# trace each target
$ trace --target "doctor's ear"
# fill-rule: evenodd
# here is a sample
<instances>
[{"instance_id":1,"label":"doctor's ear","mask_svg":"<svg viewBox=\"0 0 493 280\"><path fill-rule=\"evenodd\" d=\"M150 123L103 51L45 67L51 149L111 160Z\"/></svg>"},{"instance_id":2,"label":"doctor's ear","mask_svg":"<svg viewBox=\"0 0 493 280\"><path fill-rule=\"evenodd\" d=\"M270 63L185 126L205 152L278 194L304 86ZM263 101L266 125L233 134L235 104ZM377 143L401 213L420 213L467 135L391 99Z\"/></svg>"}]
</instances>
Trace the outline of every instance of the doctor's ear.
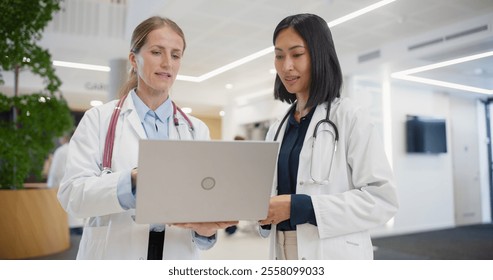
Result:
<instances>
[{"instance_id":1,"label":"doctor's ear","mask_svg":"<svg viewBox=\"0 0 493 280\"><path fill-rule=\"evenodd\" d=\"M137 67L136 56L134 52L130 52L128 57L128 61L130 65L130 73L136 73L137 71Z\"/></svg>"}]
</instances>

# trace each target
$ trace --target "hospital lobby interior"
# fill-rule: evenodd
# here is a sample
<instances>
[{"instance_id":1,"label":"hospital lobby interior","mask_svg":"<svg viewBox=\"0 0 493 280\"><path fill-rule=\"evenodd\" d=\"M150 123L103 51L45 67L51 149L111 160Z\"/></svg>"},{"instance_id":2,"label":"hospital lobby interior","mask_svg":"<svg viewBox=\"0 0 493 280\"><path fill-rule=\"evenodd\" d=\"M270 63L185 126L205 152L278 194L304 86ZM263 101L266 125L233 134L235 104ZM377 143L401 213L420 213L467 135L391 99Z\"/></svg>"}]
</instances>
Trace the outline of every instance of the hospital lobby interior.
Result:
<instances>
[{"instance_id":1,"label":"hospital lobby interior","mask_svg":"<svg viewBox=\"0 0 493 280\"><path fill-rule=\"evenodd\" d=\"M271 0L267 1L209 0L64 0L39 36L39 46L49 51L55 72L60 81L57 97L68 109L74 125L64 133L76 127L87 111L118 98L118 92L129 73L129 44L132 31L142 20L154 15L169 17L180 25L186 36L186 50L170 95L174 102L189 115L202 121L208 127L212 141L236 142L235 138L253 142L265 141L270 126L283 117L290 105L274 99L275 57L272 36L277 23L288 15L300 13L314 13L322 17L330 27L344 77L341 97L350 99L369 112L370 120L381 137L386 155L395 178L399 207L396 214L384 224L369 230L375 260L493 260L493 145L491 138L493 123L490 119L493 97L493 0L362 0L354 1L332 0ZM23 187L0 185L0 260L76 260L86 220L76 224L60 205L58 186L48 187L48 176L55 150L63 144L62 137L52 137L52 146L42 162L36 161L38 174L29 174L23 179ZM6 167L9 158L21 161L19 150L27 149L27 145L6 134L4 128L18 117L5 100L42 93L47 82L34 73L17 68L5 69L2 61L0 90L1 152L0 167ZM269 238L260 237L258 221L241 220L232 230L218 230L214 247L199 252L201 260L269 260ZM413 150L412 144L419 136L440 146L435 151ZM41 120L31 132L51 128L48 121L61 126L67 125L55 116L50 121ZM46 114L48 109L27 111L20 119ZM413 130L412 123L422 119L419 129ZM40 97L34 101L47 104L51 101ZM34 161L29 154L23 160ZM0 12L6 18L7 9Z\"/></svg>"}]
</instances>

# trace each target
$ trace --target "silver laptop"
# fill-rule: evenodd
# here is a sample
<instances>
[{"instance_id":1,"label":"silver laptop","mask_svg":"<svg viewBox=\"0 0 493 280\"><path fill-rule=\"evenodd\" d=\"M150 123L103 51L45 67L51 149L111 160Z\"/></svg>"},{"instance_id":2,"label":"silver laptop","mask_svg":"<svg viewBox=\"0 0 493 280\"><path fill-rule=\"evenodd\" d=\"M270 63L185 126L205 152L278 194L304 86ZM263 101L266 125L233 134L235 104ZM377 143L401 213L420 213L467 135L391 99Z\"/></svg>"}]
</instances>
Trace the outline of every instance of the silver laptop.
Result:
<instances>
[{"instance_id":1,"label":"silver laptop","mask_svg":"<svg viewBox=\"0 0 493 280\"><path fill-rule=\"evenodd\" d=\"M250 220L256 221L266 218L274 176L279 143L275 142L245 141L186 141L164 140L140 140L139 147L139 154L136 203L136 223L161 223L168 224L172 223Z\"/></svg>"}]
</instances>

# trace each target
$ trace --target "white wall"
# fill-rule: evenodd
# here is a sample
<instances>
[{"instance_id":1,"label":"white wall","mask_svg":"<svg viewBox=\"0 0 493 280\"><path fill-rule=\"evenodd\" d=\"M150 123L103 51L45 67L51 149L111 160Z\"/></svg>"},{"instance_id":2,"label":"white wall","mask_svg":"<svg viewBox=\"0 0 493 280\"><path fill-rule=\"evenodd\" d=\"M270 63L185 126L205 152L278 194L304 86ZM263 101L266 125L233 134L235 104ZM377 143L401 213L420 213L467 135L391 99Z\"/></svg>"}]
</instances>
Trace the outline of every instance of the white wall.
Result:
<instances>
[{"instance_id":1,"label":"white wall","mask_svg":"<svg viewBox=\"0 0 493 280\"><path fill-rule=\"evenodd\" d=\"M245 135L244 126L248 124L259 122L272 121L282 117L289 105L274 99L272 90L267 90L262 93L252 94L250 97L246 96L239 98L230 99L227 106L224 107L225 115L223 118L223 126L222 124L223 131L222 135L224 140L229 140L233 139L235 135Z\"/></svg>"},{"instance_id":2,"label":"white wall","mask_svg":"<svg viewBox=\"0 0 493 280\"><path fill-rule=\"evenodd\" d=\"M451 141L448 141L447 146L448 153L435 155L427 154L408 154L405 149L406 141L405 127L406 115L416 115L443 118L447 120L447 139L451 140L450 125L450 102L447 94L437 93L427 90L394 85L392 87L392 127L394 171L400 200L400 209L395 218L394 231L399 233L428 230L454 226L454 203L453 172L451 146Z\"/></svg>"},{"instance_id":3,"label":"white wall","mask_svg":"<svg viewBox=\"0 0 493 280\"><path fill-rule=\"evenodd\" d=\"M493 148L493 144L491 140L487 138L487 134L486 129L482 130L479 130L478 136L478 142L480 162L481 162L480 167L481 203L482 223L492 223L492 206L493 208L491 197L490 175L489 172L492 167L489 163L488 150L490 147ZM486 109L484 104L480 101L478 101L477 104L478 127L483 127L484 129L487 125L485 115L486 117ZM493 109L493 103L488 104L490 117L491 119L491 113ZM493 131L493 124L490 119L490 131Z\"/></svg>"},{"instance_id":4,"label":"white wall","mask_svg":"<svg viewBox=\"0 0 493 280\"><path fill-rule=\"evenodd\" d=\"M480 123L478 119L477 109L477 101L473 99L469 98L455 96L451 98L451 109L453 113L451 116L451 127L453 155L455 216L456 225L464 225L481 223L482 219L481 206L481 180L479 146L478 124Z\"/></svg>"}]
</instances>

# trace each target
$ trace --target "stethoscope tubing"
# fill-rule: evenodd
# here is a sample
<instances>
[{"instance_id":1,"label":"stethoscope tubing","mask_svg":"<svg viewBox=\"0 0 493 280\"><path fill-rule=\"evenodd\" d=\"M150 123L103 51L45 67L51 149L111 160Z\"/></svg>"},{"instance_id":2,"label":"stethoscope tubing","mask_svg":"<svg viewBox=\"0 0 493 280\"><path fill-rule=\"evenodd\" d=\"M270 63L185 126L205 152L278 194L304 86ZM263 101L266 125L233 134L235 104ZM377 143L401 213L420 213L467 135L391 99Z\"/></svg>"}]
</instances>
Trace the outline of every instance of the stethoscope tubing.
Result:
<instances>
[{"instance_id":1,"label":"stethoscope tubing","mask_svg":"<svg viewBox=\"0 0 493 280\"><path fill-rule=\"evenodd\" d=\"M328 102L328 105L325 119L320 120L316 125L313 133L313 137L316 138L317 136L317 131L319 126L323 123L328 123L334 129L335 139L335 143L337 143L339 139L339 133L336 125L329 118L331 108L331 104L332 103ZM273 141L277 141L278 137L283 125L291 113L295 110L297 102L296 100L291 106L281 121L276 131Z\"/></svg>"},{"instance_id":2,"label":"stethoscope tubing","mask_svg":"<svg viewBox=\"0 0 493 280\"><path fill-rule=\"evenodd\" d=\"M111 165L115 135L116 123L117 125L119 115L123 104L125 100L129 94L126 94L119 100L113 111L110 121L105 141L105 145L103 155L103 169L102 173L111 173ZM173 111L173 120L175 127L179 127L179 121L177 117L177 112L180 113L187 123L192 134L194 130L193 124L186 114L172 101Z\"/></svg>"},{"instance_id":3,"label":"stethoscope tubing","mask_svg":"<svg viewBox=\"0 0 493 280\"><path fill-rule=\"evenodd\" d=\"M339 139L339 132L337 127L334 122L329 119L331 106L331 102L328 102L328 105L325 119L319 120L315 126L313 133L312 152L311 158L310 175L312 182L318 184L323 184L328 183L330 176L334 159L334 156L337 150L337 146ZM328 123L334 130L333 136L334 134L334 147L330 162L329 169L328 179L322 181L314 179L312 172L313 164L313 152L317 136L318 127L324 123ZM297 100L295 101L290 108L287 113L283 118L280 123L275 134L273 141L277 141L278 137L283 125L289 116L289 115L293 113L296 107Z\"/></svg>"}]
</instances>

